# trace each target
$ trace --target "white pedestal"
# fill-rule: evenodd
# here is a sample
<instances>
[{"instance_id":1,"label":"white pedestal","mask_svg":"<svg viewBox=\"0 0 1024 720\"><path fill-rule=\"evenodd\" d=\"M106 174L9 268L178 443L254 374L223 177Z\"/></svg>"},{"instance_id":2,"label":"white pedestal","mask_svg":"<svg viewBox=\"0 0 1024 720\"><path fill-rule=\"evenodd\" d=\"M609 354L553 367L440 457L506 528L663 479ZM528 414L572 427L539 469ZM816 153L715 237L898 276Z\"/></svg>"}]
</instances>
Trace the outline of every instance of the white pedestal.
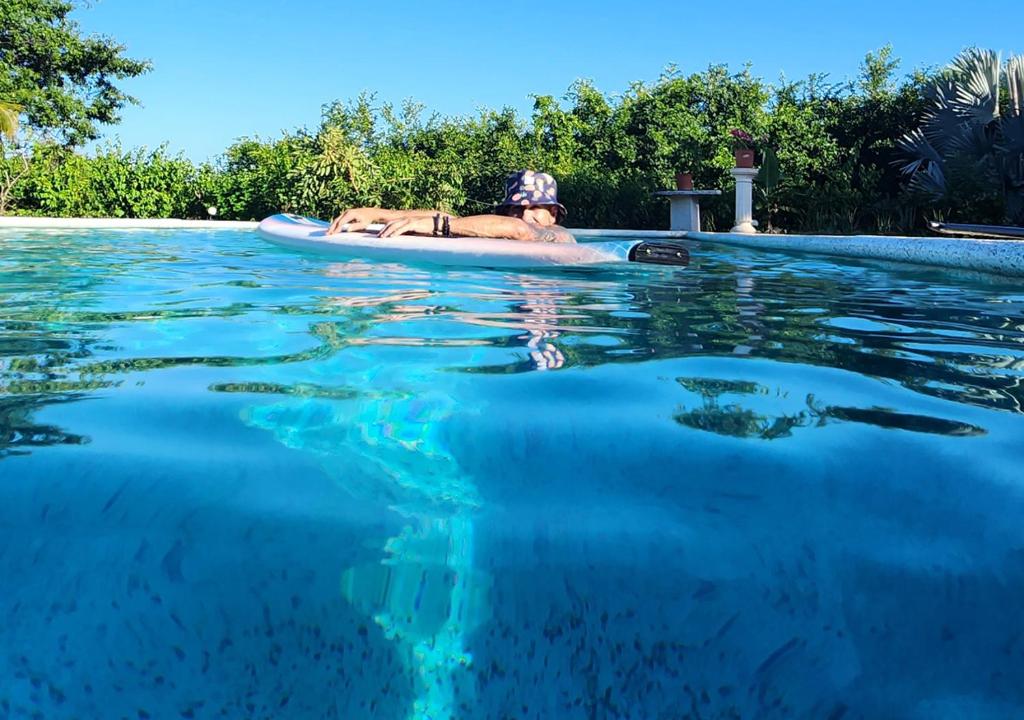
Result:
<instances>
[{"instance_id":1,"label":"white pedestal","mask_svg":"<svg viewBox=\"0 0 1024 720\"><path fill-rule=\"evenodd\" d=\"M736 179L735 200L735 225L731 228L731 232L753 234L757 232L756 223L752 218L753 206L752 196L753 192L753 181L759 172L759 168L734 168L729 173Z\"/></svg>"},{"instance_id":2,"label":"white pedestal","mask_svg":"<svg viewBox=\"0 0 1024 720\"><path fill-rule=\"evenodd\" d=\"M716 196L722 193L718 190L676 190L674 191L659 191L654 193L655 196L667 197L670 201L670 231L700 231L700 219L699 202L703 197Z\"/></svg>"}]
</instances>

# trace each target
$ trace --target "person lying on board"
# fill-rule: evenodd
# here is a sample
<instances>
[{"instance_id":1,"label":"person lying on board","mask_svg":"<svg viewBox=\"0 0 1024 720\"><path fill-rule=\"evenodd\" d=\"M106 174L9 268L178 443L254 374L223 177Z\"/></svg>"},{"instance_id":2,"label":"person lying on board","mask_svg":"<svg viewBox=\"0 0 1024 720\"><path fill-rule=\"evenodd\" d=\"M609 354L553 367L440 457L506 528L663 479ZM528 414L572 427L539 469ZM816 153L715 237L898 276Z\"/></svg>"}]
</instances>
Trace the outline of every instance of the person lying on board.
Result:
<instances>
[{"instance_id":1,"label":"person lying on board","mask_svg":"<svg viewBox=\"0 0 1024 720\"><path fill-rule=\"evenodd\" d=\"M327 231L328 236L339 232L352 232L364 230L370 224L385 223L385 227L378 233L381 238L410 234L443 237L471 237L494 238L539 242L573 243L575 239L568 231L557 224L567 215L566 208L557 200L557 183L551 175L527 170L512 172L506 180L505 199L493 209L493 214L460 217L432 210L391 210L379 208L357 208L348 210L334 219Z\"/></svg>"}]
</instances>

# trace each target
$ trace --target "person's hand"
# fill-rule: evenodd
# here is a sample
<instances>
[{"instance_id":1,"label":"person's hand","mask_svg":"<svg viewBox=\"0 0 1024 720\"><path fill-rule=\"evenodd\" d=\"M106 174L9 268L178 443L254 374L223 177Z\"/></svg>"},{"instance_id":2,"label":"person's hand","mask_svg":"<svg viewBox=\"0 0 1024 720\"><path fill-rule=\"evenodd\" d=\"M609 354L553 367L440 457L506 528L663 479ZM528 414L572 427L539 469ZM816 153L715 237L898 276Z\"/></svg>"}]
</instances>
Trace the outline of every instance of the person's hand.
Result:
<instances>
[{"instance_id":1,"label":"person's hand","mask_svg":"<svg viewBox=\"0 0 1024 720\"><path fill-rule=\"evenodd\" d=\"M326 233L328 235L334 234L340 232L354 232L363 230L369 225L380 220L383 211L376 208L354 208L346 211L333 220Z\"/></svg>"},{"instance_id":2,"label":"person's hand","mask_svg":"<svg viewBox=\"0 0 1024 720\"><path fill-rule=\"evenodd\" d=\"M432 235L434 228L434 218L402 218L390 222L379 232L379 237L383 238L411 234Z\"/></svg>"}]
</instances>

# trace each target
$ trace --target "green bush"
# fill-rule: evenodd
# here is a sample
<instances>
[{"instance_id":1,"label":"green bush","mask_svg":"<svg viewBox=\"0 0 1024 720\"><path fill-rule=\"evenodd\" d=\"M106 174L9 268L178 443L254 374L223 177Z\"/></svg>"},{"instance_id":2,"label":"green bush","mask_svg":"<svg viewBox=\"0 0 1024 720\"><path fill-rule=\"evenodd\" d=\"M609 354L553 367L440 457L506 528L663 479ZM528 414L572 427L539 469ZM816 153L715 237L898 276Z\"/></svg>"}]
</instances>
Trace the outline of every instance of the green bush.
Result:
<instances>
[{"instance_id":1,"label":"green bush","mask_svg":"<svg viewBox=\"0 0 1024 720\"><path fill-rule=\"evenodd\" d=\"M925 196L907 190L898 169L899 139L915 128L925 108L932 75L919 72L900 80L889 47L867 55L858 79L836 84L817 74L798 82L765 83L746 68L736 73L721 65L685 76L670 68L653 83L636 83L620 96L605 95L586 80L573 84L562 99L536 95L531 116L522 119L512 109L485 110L472 117L449 118L424 114L422 106L378 104L370 94L326 106L320 124L272 139L245 138L230 146L216 163L196 166L161 149L151 152L107 148L89 157L42 145L32 154L31 169L12 194L15 211L59 215L134 217L205 217L205 207L215 205L223 219L253 219L284 211L329 218L347 206L372 205L401 208L435 207L462 214L485 212L499 199L507 171L525 167L551 172L558 180L570 227L666 228L668 204L651 193L673 186L675 173L690 170L698 187L723 189L723 196L703 203L705 227L724 230L733 224L731 129L741 128L753 134L774 172L759 188L754 211L762 227L792 232L913 233L923 226L923 216L937 212ZM959 186L972 193L971 211L976 222L993 222L1001 212L999 203L979 200L968 173Z\"/></svg>"},{"instance_id":2,"label":"green bush","mask_svg":"<svg viewBox=\"0 0 1024 720\"><path fill-rule=\"evenodd\" d=\"M194 164L184 159L169 156L163 147L153 151L142 149L126 151L115 145L102 149L92 157L87 157L54 145L37 145L33 151L29 171L16 189L14 202L20 210L50 216L139 218L158 217L193 217L199 215L198 174Z\"/></svg>"}]
</instances>

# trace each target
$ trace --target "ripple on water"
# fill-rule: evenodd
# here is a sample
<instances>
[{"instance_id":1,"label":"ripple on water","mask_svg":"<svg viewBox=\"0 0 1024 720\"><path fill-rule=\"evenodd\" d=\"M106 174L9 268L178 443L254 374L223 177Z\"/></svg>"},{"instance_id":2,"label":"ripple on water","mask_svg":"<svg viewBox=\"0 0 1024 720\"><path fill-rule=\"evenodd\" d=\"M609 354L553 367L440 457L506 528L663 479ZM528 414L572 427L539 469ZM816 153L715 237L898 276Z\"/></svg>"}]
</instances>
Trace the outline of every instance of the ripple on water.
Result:
<instances>
[{"instance_id":1,"label":"ripple on water","mask_svg":"<svg viewBox=\"0 0 1024 720\"><path fill-rule=\"evenodd\" d=\"M690 268L608 267L517 272L328 260L267 247L253 232L4 232L0 234L0 569L7 589L0 596L0 715L16 717L670 717L684 707L703 717L1014 717L1024 714L1024 630L1017 608L1024 591L1020 484L1024 297L1013 282L890 264L834 262L694 244Z\"/></svg>"}]
</instances>

